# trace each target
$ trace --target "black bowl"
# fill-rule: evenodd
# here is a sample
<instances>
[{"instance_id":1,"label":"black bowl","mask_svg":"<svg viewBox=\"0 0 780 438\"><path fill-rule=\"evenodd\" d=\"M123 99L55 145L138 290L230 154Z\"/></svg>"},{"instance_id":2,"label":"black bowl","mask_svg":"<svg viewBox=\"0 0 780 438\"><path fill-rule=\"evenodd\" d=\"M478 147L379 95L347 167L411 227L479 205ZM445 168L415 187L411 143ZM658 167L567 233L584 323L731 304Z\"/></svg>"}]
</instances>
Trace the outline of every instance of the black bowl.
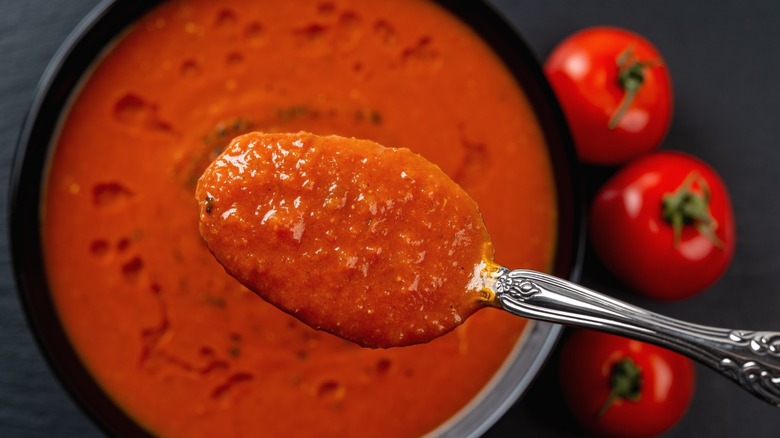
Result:
<instances>
[{"instance_id":1,"label":"black bowl","mask_svg":"<svg viewBox=\"0 0 780 438\"><path fill-rule=\"evenodd\" d=\"M79 405L108 433L126 436L148 436L147 432L118 407L93 378L79 359L64 330L50 294L42 255L41 212L40 202L47 170L47 162L56 139L59 121L84 74L110 42L139 17L159 2L148 0L118 0L103 2L84 18L58 51L43 74L22 131L13 165L10 198L10 238L13 264L20 297L30 325L49 364ZM543 130L556 177L559 218L557 246L553 274L576 281L579 276L583 246L584 217L579 186L579 171L567 126L557 102L534 54L516 32L490 7L480 1L440 0L440 4L473 28L499 55L523 88L534 109ZM456 436L477 436L489 429L527 389L547 359L560 333L560 326L532 321L503 368L473 401L457 415L432 433Z\"/></svg>"}]
</instances>

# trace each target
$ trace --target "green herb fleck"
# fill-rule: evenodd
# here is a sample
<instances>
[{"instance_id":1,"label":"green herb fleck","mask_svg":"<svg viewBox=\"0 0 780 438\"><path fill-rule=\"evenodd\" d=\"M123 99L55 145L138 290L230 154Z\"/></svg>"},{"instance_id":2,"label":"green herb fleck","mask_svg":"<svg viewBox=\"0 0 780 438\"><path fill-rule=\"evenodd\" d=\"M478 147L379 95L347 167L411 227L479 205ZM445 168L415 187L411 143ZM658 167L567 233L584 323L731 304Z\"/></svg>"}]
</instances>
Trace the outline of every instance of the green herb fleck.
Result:
<instances>
[{"instance_id":1,"label":"green herb fleck","mask_svg":"<svg viewBox=\"0 0 780 438\"><path fill-rule=\"evenodd\" d=\"M228 350L228 353L231 357L235 358L239 356L241 352L241 336L236 333L231 333L230 338L231 344Z\"/></svg>"},{"instance_id":2,"label":"green herb fleck","mask_svg":"<svg viewBox=\"0 0 780 438\"><path fill-rule=\"evenodd\" d=\"M378 124L382 123L383 119L382 115L377 110L373 109L358 109L355 113L356 120L360 121L367 120L374 124Z\"/></svg>"},{"instance_id":3,"label":"green herb fleck","mask_svg":"<svg viewBox=\"0 0 780 438\"><path fill-rule=\"evenodd\" d=\"M303 105L292 106L278 109L276 113L277 117L278 118L283 121L288 121L292 119L305 117L306 116L316 117L319 113L317 111Z\"/></svg>"},{"instance_id":4,"label":"green herb fleck","mask_svg":"<svg viewBox=\"0 0 780 438\"><path fill-rule=\"evenodd\" d=\"M226 302L223 297L207 294L205 294L203 298L203 302L211 306L218 308L226 308Z\"/></svg>"},{"instance_id":5,"label":"green herb fleck","mask_svg":"<svg viewBox=\"0 0 780 438\"><path fill-rule=\"evenodd\" d=\"M205 213L210 215L212 212L214 203L214 199L212 196L208 195L207 196L205 200Z\"/></svg>"}]
</instances>

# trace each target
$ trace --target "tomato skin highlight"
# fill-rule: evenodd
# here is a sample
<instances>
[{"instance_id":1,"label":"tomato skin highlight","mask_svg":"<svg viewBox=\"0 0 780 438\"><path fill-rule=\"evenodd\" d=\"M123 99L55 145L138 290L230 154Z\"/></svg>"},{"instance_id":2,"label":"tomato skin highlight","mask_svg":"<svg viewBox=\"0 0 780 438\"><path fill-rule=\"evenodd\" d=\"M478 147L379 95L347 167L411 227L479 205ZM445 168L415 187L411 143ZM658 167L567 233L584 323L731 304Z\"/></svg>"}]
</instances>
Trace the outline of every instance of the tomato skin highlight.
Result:
<instances>
[{"instance_id":1,"label":"tomato skin highlight","mask_svg":"<svg viewBox=\"0 0 780 438\"><path fill-rule=\"evenodd\" d=\"M627 165L604 184L594 198L590 213L590 237L595 252L612 273L635 291L651 298L663 300L674 300L689 297L700 292L714 283L725 271L732 259L735 245L734 219L730 199L723 181L710 166L698 159L680 152L662 151L647 155ZM709 189L709 212L716 224L713 239L690 224L685 225L677 237L671 223L663 218L663 197L679 189L693 174L698 182L690 188L695 192L702 192L703 185Z\"/></svg>"},{"instance_id":2,"label":"tomato skin highlight","mask_svg":"<svg viewBox=\"0 0 780 438\"><path fill-rule=\"evenodd\" d=\"M574 138L577 151L581 160L590 164L613 165L627 161L657 148L665 137L671 124L673 109L672 85L668 69L659 52L649 41L637 34L623 29L611 27L593 27L575 33L556 46L545 62L544 71L560 102ZM636 61L648 64L642 69L644 78L626 113L612 130L610 120L620 106L627 92L620 84L618 58L628 50Z\"/></svg>"},{"instance_id":3,"label":"tomato skin highlight","mask_svg":"<svg viewBox=\"0 0 780 438\"><path fill-rule=\"evenodd\" d=\"M559 376L564 398L573 415L583 428L597 436L612 437L646 437L657 436L674 426L684 415L692 399L695 388L695 368L692 361L676 353L647 343L589 330L579 329L571 332L561 350L559 366ZM637 401L618 399L599 415L610 393L610 378L612 366L629 357L641 371L641 389Z\"/></svg>"}]
</instances>

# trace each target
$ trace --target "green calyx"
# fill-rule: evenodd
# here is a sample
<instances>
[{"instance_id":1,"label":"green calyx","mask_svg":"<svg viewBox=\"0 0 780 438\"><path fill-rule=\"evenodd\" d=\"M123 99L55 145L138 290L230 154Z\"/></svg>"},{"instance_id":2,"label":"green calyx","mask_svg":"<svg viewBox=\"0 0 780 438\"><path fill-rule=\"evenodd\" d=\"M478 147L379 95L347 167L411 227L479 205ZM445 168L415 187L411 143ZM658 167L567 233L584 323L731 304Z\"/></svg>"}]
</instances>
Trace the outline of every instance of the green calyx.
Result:
<instances>
[{"instance_id":1,"label":"green calyx","mask_svg":"<svg viewBox=\"0 0 780 438\"><path fill-rule=\"evenodd\" d=\"M618 107L612 115L608 123L609 130L615 129L627 112L630 106L644 82L645 78L645 69L656 65L657 61L642 61L637 59L634 54L634 50L633 46L629 46L616 57L616 64L619 70L618 75L618 80L619 84L625 93Z\"/></svg>"},{"instance_id":2,"label":"green calyx","mask_svg":"<svg viewBox=\"0 0 780 438\"><path fill-rule=\"evenodd\" d=\"M718 226L717 222L712 216L709 209L710 199L710 191L706 181L695 171L689 174L681 185L676 191L664 194L662 201L662 212L664 220L672 226L674 237L673 246L677 248L680 242L683 228L687 226L694 226L698 232L705 236L718 248L722 248L722 242L717 236L715 232ZM699 191L692 191L694 181L699 186Z\"/></svg>"},{"instance_id":3,"label":"green calyx","mask_svg":"<svg viewBox=\"0 0 780 438\"><path fill-rule=\"evenodd\" d=\"M597 417L603 416L614 403L619 400L628 400L634 402L639 401L641 397L642 383L642 371L632 358L625 358L613 364L611 371L610 378L610 393L605 401L597 413Z\"/></svg>"}]
</instances>

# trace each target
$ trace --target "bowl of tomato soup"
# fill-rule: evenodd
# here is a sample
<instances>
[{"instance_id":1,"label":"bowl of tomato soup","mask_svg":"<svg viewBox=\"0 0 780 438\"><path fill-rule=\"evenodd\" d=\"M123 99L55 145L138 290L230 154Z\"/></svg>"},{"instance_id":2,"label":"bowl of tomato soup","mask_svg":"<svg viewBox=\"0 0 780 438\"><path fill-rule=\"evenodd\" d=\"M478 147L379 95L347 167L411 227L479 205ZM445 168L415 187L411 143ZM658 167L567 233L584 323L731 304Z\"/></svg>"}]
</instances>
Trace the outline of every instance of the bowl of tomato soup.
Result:
<instances>
[{"instance_id":1,"label":"bowl of tomato soup","mask_svg":"<svg viewBox=\"0 0 780 438\"><path fill-rule=\"evenodd\" d=\"M483 434L521 396L543 364L559 334L558 326L522 320L491 309L481 310L455 331L424 345L387 349L366 349L308 327L250 293L222 269L199 238L195 183L205 168L235 136L253 131L334 134L369 139L389 146L409 148L439 166L478 203L502 265L547 271L565 277L577 276L582 222L575 188L576 170L564 121L535 58L519 37L487 6L480 2L399 0L393 1L338 0L322 1L189 0L160 2L118 1L104 3L86 17L46 70L21 137L13 174L11 237L15 274L29 322L53 369L83 408L109 433L174 437L219 436L467 436Z\"/></svg>"}]
</instances>

